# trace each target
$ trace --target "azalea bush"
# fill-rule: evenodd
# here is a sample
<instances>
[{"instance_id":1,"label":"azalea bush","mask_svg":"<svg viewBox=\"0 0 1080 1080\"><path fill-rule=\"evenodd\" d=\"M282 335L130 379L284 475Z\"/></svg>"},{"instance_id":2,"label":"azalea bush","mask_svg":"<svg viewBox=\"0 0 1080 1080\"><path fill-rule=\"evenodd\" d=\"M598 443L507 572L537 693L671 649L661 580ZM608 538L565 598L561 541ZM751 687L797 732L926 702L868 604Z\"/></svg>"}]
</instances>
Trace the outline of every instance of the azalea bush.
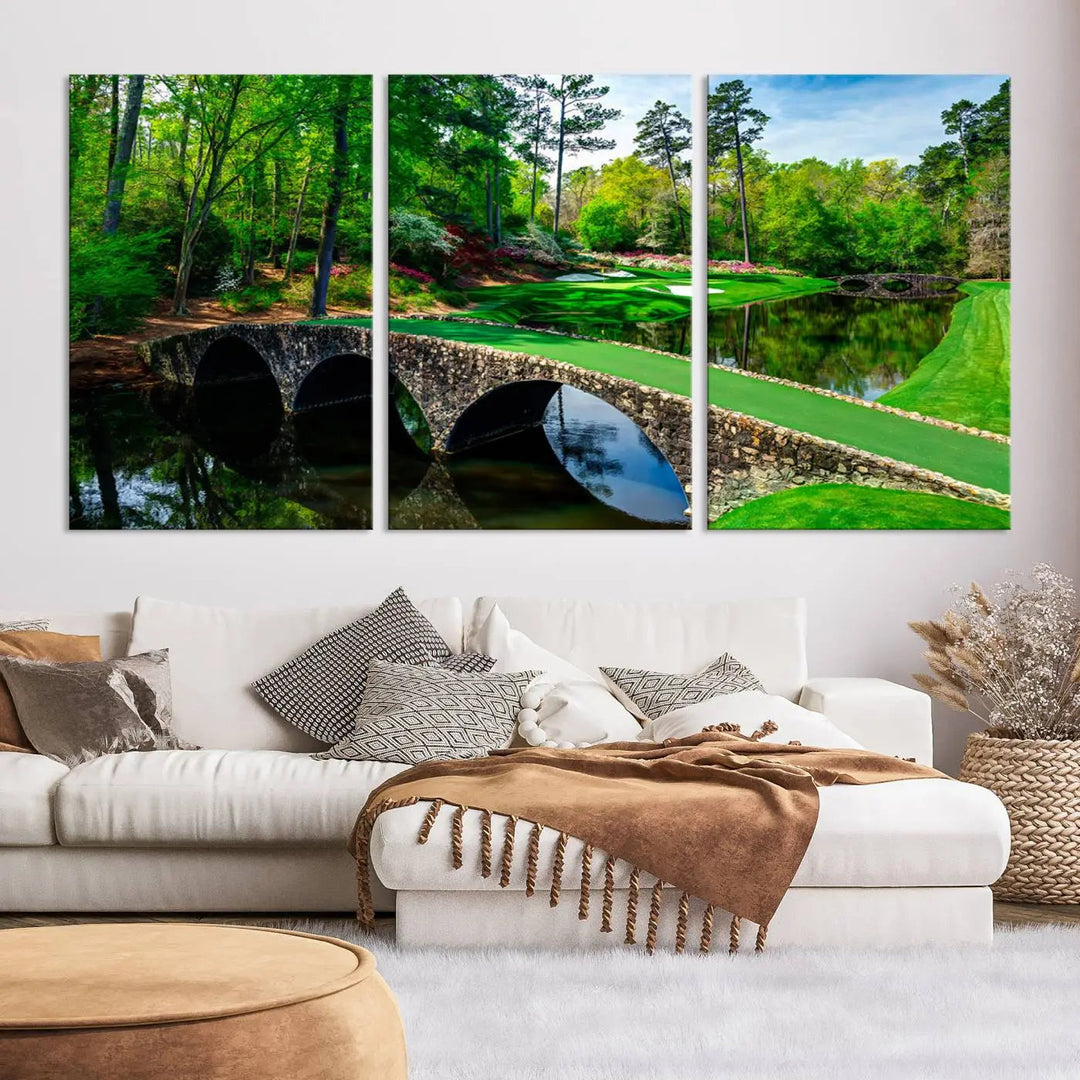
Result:
<instances>
[{"instance_id":1,"label":"azalea bush","mask_svg":"<svg viewBox=\"0 0 1080 1080\"><path fill-rule=\"evenodd\" d=\"M388 267L392 273L408 278L421 284L432 284L435 280L434 276L422 271L399 265L391 262Z\"/></svg>"},{"instance_id":2,"label":"azalea bush","mask_svg":"<svg viewBox=\"0 0 1080 1080\"><path fill-rule=\"evenodd\" d=\"M990 734L1005 738L1080 740L1080 617L1074 583L1047 564L1039 564L1027 579L1015 573L987 591L974 583L964 592L957 590L957 599L938 621L913 622L909 626L928 644L924 656L932 672L916 674L915 679L929 694L959 710L971 712L981 720Z\"/></svg>"}]
</instances>

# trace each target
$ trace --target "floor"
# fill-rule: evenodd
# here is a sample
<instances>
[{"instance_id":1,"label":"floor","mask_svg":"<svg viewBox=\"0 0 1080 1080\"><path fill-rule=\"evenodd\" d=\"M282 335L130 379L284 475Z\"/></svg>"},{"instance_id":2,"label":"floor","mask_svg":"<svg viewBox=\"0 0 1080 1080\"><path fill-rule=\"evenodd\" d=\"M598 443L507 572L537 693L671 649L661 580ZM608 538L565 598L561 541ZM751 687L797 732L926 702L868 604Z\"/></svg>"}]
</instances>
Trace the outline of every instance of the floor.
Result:
<instances>
[{"instance_id":1,"label":"floor","mask_svg":"<svg viewBox=\"0 0 1080 1080\"><path fill-rule=\"evenodd\" d=\"M212 914L161 914L139 915L126 914L118 915L74 914L0 915L0 929L85 922L122 920L131 921L181 920L223 922L238 919L245 922L258 922L259 916ZM1080 905L1045 905L996 901L994 907L996 925L1017 925L1050 924L1080 926ZM377 921L389 928L393 917L387 916ZM265 918L279 920L286 915L276 914Z\"/></svg>"}]
</instances>

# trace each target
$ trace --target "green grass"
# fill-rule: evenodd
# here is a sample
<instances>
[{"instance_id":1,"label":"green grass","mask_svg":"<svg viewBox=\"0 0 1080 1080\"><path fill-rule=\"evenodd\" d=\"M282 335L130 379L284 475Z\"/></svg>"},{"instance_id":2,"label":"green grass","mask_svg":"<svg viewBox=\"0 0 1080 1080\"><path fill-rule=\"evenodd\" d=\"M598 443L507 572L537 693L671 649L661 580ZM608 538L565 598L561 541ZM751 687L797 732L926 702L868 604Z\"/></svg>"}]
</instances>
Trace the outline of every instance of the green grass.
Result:
<instances>
[{"instance_id":1,"label":"green grass","mask_svg":"<svg viewBox=\"0 0 1080 1080\"><path fill-rule=\"evenodd\" d=\"M709 292L708 305L710 309L726 308L759 301L781 300L811 294L836 288L836 283L827 279L760 274L723 274L709 273L708 278L709 289L718 288L724 290L719 293Z\"/></svg>"},{"instance_id":2,"label":"green grass","mask_svg":"<svg viewBox=\"0 0 1080 1080\"><path fill-rule=\"evenodd\" d=\"M710 524L711 529L792 529L801 530L878 529L905 530L1008 529L1010 516L1006 510L936 494L864 487L853 484L823 484L792 488L742 504Z\"/></svg>"},{"instance_id":3,"label":"green grass","mask_svg":"<svg viewBox=\"0 0 1080 1080\"><path fill-rule=\"evenodd\" d=\"M1009 445L1001 443L789 386L755 379L730 370L710 365L708 375L709 403L780 425L944 474L967 483L1005 493L1009 491Z\"/></svg>"},{"instance_id":4,"label":"green grass","mask_svg":"<svg viewBox=\"0 0 1080 1080\"><path fill-rule=\"evenodd\" d=\"M1010 287L1008 283L970 282L960 287L968 296L956 304L949 329L941 343L924 358L911 376L880 399L883 404L1007 435L1010 430Z\"/></svg>"}]
</instances>

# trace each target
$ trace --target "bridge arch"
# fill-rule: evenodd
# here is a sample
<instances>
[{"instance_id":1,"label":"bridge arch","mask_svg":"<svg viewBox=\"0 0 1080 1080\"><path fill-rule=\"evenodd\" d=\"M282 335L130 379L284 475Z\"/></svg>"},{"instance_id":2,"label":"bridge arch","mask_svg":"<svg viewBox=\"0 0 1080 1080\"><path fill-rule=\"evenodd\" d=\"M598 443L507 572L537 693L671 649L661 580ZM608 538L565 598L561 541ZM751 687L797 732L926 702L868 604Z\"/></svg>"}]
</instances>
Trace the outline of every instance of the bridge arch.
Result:
<instances>
[{"instance_id":1,"label":"bridge arch","mask_svg":"<svg viewBox=\"0 0 1080 1080\"><path fill-rule=\"evenodd\" d=\"M342 352L330 355L319 361L304 376L297 389L292 404L293 411L298 413L321 407L347 403L370 396L372 391L371 358L357 353Z\"/></svg>"},{"instance_id":2,"label":"bridge arch","mask_svg":"<svg viewBox=\"0 0 1080 1080\"><path fill-rule=\"evenodd\" d=\"M542 423L548 406L563 384L547 378L504 383L485 392L465 406L447 435L445 447L447 453L460 452L499 438L505 434Z\"/></svg>"},{"instance_id":3,"label":"bridge arch","mask_svg":"<svg viewBox=\"0 0 1080 1080\"><path fill-rule=\"evenodd\" d=\"M210 383L229 382L258 378L273 378L272 369L258 349L240 335L228 334L215 339L203 350L194 373L194 383L196 387Z\"/></svg>"},{"instance_id":4,"label":"bridge arch","mask_svg":"<svg viewBox=\"0 0 1080 1080\"><path fill-rule=\"evenodd\" d=\"M956 290L962 279L945 275L899 272L882 273L853 273L834 278L839 293L877 299L925 299L939 297Z\"/></svg>"}]
</instances>

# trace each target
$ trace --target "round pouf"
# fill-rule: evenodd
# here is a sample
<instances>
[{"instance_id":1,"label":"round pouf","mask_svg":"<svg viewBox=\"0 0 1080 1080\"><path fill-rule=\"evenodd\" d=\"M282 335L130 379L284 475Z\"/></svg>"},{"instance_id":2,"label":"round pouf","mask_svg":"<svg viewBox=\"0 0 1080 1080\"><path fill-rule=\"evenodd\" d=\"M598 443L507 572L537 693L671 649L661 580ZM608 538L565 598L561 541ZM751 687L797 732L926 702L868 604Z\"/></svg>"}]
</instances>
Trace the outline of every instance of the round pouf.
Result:
<instances>
[{"instance_id":1,"label":"round pouf","mask_svg":"<svg viewBox=\"0 0 1080 1080\"><path fill-rule=\"evenodd\" d=\"M6 1080L43 1080L69 1076L85 1080L179 1080L183 1077L223 1080L406 1080L407 1068L404 1035L396 1004L369 951L345 942L312 935L250 927L173 923L129 923L20 928L0 932L0 1072Z\"/></svg>"}]
</instances>

